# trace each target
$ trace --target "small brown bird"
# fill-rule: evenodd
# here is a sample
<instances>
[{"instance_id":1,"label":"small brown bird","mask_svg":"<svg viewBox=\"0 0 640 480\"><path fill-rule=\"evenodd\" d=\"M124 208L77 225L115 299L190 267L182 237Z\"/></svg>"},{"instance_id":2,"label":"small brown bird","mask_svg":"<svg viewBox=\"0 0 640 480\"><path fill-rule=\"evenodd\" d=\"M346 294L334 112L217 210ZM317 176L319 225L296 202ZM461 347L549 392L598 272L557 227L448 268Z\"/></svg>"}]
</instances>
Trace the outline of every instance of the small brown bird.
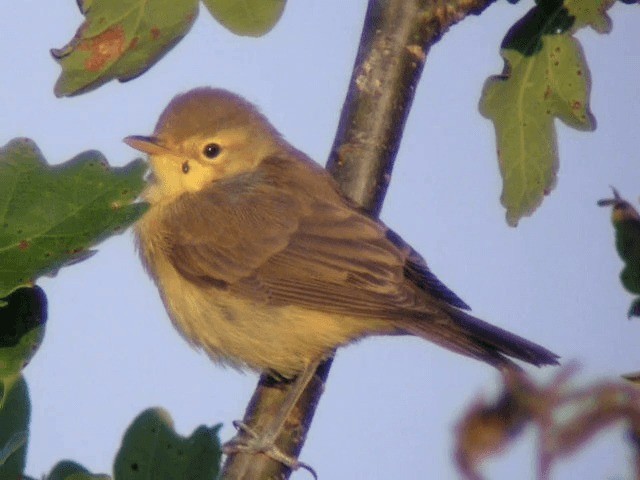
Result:
<instances>
[{"instance_id":1,"label":"small brown bird","mask_svg":"<svg viewBox=\"0 0 640 480\"><path fill-rule=\"evenodd\" d=\"M423 258L383 223L366 215L343 195L329 173L287 142L255 107L237 95L219 89L199 88L175 97L161 115L152 137L127 136L125 143L149 155L153 175L143 196L151 207L135 227L143 263L156 283L173 324L193 346L204 349L213 360L286 378L300 376L309 381L308 368L331 354L334 349L370 335L414 335L500 368L513 366L510 357L536 365L556 364L558 356L540 346L467 314L468 306L432 274Z\"/></svg>"}]
</instances>

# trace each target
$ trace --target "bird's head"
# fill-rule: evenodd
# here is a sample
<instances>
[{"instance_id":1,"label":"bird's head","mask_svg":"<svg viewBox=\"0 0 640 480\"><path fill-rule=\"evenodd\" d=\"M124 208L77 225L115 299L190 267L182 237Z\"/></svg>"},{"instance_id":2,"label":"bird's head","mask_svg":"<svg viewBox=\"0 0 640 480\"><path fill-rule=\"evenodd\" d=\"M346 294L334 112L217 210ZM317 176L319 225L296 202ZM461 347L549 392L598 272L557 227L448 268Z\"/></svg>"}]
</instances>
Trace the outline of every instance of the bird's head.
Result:
<instances>
[{"instance_id":1,"label":"bird's head","mask_svg":"<svg viewBox=\"0 0 640 480\"><path fill-rule=\"evenodd\" d=\"M283 141L280 135L264 116L251 104L241 97L221 89L198 88L175 97L161 114L152 136L129 136L123 140L133 148L148 154L152 169L155 190L162 200L169 200L187 192L198 192L213 182L256 169L263 158L278 151L282 147Z\"/></svg>"}]
</instances>

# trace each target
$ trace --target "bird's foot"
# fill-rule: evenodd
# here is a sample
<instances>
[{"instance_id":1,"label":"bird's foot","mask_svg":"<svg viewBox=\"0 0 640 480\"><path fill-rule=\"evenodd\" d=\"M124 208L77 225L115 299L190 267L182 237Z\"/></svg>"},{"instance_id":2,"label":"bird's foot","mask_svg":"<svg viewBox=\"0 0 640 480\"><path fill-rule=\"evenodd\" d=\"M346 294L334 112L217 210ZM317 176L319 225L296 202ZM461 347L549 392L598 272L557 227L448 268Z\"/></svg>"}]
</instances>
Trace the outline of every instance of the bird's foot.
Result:
<instances>
[{"instance_id":1,"label":"bird's foot","mask_svg":"<svg viewBox=\"0 0 640 480\"><path fill-rule=\"evenodd\" d=\"M314 469L309 465L300 461L296 458L288 455L281 451L275 444L275 440L268 435L260 435L254 431L251 427L240 421L234 421L233 425L240 433L223 445L223 451L226 455L233 453L241 453L254 454L261 453L268 456L268 457L285 465L292 470L305 469L317 480L318 477Z\"/></svg>"}]
</instances>

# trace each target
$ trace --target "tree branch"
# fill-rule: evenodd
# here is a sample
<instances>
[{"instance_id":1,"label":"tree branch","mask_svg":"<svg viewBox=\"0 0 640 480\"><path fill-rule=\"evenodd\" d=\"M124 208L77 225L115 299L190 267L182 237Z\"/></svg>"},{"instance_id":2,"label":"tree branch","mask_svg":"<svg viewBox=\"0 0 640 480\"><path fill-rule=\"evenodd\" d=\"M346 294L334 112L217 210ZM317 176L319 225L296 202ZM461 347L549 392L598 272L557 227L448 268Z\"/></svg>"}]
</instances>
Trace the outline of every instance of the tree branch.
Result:
<instances>
[{"instance_id":1,"label":"tree branch","mask_svg":"<svg viewBox=\"0 0 640 480\"><path fill-rule=\"evenodd\" d=\"M477 14L496 0L370 0L350 84L327 168L337 180L343 192L375 217L379 214L391 176L391 172L418 81L429 49L449 27L470 14ZM303 445L331 365L332 358L320 365L313 379L290 416L285 429L276 442L282 452L297 458ZM288 467L263 455L236 453L229 456L223 468L222 478L226 480L285 479L292 473ZM261 431L275 415L288 391L289 384L275 381L263 374L247 408L243 422L256 431Z\"/></svg>"},{"instance_id":2,"label":"tree branch","mask_svg":"<svg viewBox=\"0 0 640 480\"><path fill-rule=\"evenodd\" d=\"M391 176L391 172L418 81L430 47L437 42L448 28L470 14L478 14L496 0L371 0L369 5L347 97L343 109L336 137L327 166L339 183L343 191L372 214L378 216Z\"/></svg>"}]
</instances>

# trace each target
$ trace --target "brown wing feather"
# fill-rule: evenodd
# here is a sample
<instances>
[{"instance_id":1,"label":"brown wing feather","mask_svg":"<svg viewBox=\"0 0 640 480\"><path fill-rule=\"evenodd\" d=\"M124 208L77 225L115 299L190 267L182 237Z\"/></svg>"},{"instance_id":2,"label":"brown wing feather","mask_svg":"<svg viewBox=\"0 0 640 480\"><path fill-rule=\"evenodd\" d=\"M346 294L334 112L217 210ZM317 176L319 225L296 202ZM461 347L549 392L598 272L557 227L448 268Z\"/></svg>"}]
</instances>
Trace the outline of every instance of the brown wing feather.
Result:
<instances>
[{"instance_id":1,"label":"brown wing feather","mask_svg":"<svg viewBox=\"0 0 640 480\"><path fill-rule=\"evenodd\" d=\"M295 304L337 313L366 316L387 317L407 316L411 311L430 312L436 309L418 288L404 279L408 250L400 248L388 238L386 228L353 208L338 194L329 176L322 169L298 162L289 162L274 158L265 160L256 171L213 184L208 190L192 195L186 195L177 201L166 221L178 224L166 228L173 235L167 240L168 255L176 269L190 280L227 288L241 296L275 305Z\"/></svg>"},{"instance_id":2,"label":"brown wing feather","mask_svg":"<svg viewBox=\"0 0 640 480\"><path fill-rule=\"evenodd\" d=\"M167 254L175 268L191 281L215 288L222 288L255 302L281 306L292 305L352 316L394 319L399 330L421 336L453 350L485 361L501 368L512 364L504 355L512 356L538 365L557 362L557 356L542 347L466 314L459 308L469 308L430 272L424 260L400 238L381 224L361 213L340 196L327 173L311 164L270 157L256 171L212 184L210 188L193 195L185 195L175 202L165 220Z\"/></svg>"},{"instance_id":3,"label":"brown wing feather","mask_svg":"<svg viewBox=\"0 0 640 480\"><path fill-rule=\"evenodd\" d=\"M300 204L290 195L265 195L264 188L247 174L224 181L220 181L204 192L184 195L173 203L171 210L165 218L167 235L166 244L167 254L175 268L187 278L197 282L231 284L249 277L275 253L286 248L290 235L297 230L300 213Z\"/></svg>"}]
</instances>

